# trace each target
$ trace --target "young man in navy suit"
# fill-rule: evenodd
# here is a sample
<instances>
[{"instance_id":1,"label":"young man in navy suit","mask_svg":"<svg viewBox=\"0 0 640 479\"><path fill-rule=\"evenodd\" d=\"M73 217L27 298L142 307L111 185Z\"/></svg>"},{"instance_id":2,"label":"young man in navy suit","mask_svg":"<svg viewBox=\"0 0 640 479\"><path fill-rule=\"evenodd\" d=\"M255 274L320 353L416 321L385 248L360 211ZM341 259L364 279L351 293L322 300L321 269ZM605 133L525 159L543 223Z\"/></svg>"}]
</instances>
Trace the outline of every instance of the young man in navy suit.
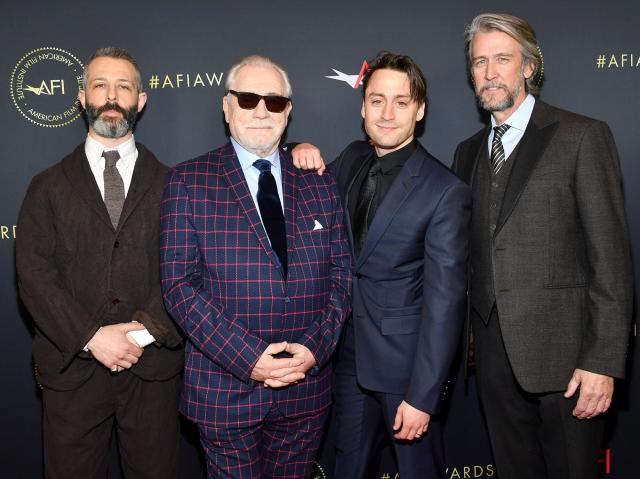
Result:
<instances>
[{"instance_id":1,"label":"young man in navy suit","mask_svg":"<svg viewBox=\"0 0 640 479\"><path fill-rule=\"evenodd\" d=\"M416 124L425 117L426 79L410 57L383 52L372 62L363 82L364 97L361 112L369 140L351 143L329 167L336 176L347 214L347 227L354 255L354 297L353 314L347 321L342 342L337 354L334 413L337 427L335 477L339 479L364 478L372 465L376 447L386 434L391 440L400 475L402 479L444 477L445 471L441 425L437 415L447 387L449 370L459 342L466 295L467 242L470 213L470 189L424 149L414 136Z\"/></svg>"}]
</instances>

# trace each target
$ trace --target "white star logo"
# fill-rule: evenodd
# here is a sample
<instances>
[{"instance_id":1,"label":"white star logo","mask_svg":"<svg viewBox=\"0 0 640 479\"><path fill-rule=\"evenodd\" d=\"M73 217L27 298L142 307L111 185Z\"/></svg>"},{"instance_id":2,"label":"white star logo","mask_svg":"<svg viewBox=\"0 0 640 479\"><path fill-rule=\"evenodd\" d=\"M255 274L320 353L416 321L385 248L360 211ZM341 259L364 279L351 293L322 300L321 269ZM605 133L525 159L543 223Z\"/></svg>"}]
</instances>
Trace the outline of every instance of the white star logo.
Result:
<instances>
[{"instance_id":1,"label":"white star logo","mask_svg":"<svg viewBox=\"0 0 640 479\"><path fill-rule=\"evenodd\" d=\"M368 64L365 59L362 65L359 74L346 74L336 69L331 68L336 75L325 76L325 78L332 79L345 82L354 89L356 89L362 84L362 79L364 75L368 69Z\"/></svg>"},{"instance_id":2,"label":"white star logo","mask_svg":"<svg viewBox=\"0 0 640 479\"><path fill-rule=\"evenodd\" d=\"M330 76L325 76L325 78L334 79L334 80L343 81L348 84L354 89L358 87L361 83L361 78L359 74L349 75L332 68L336 75ZM358 83L356 86L356 81Z\"/></svg>"}]
</instances>

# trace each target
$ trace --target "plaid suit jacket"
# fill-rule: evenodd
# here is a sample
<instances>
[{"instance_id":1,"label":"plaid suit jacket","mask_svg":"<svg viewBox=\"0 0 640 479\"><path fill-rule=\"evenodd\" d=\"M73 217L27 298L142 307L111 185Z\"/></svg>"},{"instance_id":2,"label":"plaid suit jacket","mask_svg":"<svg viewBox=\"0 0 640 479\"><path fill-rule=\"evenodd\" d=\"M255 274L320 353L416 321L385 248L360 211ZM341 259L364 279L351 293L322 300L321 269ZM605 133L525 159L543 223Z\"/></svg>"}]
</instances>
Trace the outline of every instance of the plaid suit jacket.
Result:
<instances>
[{"instance_id":1,"label":"plaid suit jacket","mask_svg":"<svg viewBox=\"0 0 640 479\"><path fill-rule=\"evenodd\" d=\"M326 367L340 334L342 325L351 307L351 258L344 226L344 213L333 177L295 169L287 152L280 150L284 207L288 248L288 277L285 281L275 253L272 249L232 145L228 142L224 147L176 166L170 173L166 184L162 208L161 255L162 286L167 309L188 337L181 411L190 419L206 426L223 430L229 425L236 427L255 424L264 418L275 401L282 412L289 417L321 410L330 404L330 368ZM266 388L249 377L259 357L269 344L281 341L296 342L307 346L315 356L316 365L299 384L283 389ZM322 229L313 229L317 222L323 225Z\"/></svg>"}]
</instances>

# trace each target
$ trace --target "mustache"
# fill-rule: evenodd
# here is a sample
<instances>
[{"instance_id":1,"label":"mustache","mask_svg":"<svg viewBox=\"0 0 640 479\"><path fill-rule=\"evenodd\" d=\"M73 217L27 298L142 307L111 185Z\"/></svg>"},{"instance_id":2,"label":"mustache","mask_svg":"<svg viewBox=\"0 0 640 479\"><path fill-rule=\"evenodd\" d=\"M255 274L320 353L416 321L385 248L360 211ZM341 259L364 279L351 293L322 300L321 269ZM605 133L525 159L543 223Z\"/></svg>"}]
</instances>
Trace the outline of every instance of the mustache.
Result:
<instances>
[{"instance_id":1,"label":"mustache","mask_svg":"<svg viewBox=\"0 0 640 479\"><path fill-rule=\"evenodd\" d=\"M485 91L490 88L501 88L505 90L509 90L506 84L499 82L489 82L491 83L484 84L480 89L479 93L483 93Z\"/></svg>"},{"instance_id":2,"label":"mustache","mask_svg":"<svg viewBox=\"0 0 640 479\"><path fill-rule=\"evenodd\" d=\"M128 113L127 110L126 110L116 103L108 103L110 102L106 103L102 106L95 109L95 116L98 117L103 113L109 110L114 110L118 112L123 115L126 119Z\"/></svg>"}]
</instances>

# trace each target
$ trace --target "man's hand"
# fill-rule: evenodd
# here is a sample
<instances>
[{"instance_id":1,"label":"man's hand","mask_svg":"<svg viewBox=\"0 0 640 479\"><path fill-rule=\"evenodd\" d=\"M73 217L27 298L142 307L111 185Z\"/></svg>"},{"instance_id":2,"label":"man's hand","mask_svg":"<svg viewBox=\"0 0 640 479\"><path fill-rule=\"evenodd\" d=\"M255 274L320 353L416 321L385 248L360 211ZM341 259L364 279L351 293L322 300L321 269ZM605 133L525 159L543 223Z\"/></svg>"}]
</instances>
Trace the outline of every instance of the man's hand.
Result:
<instances>
[{"instance_id":1,"label":"man's hand","mask_svg":"<svg viewBox=\"0 0 640 479\"><path fill-rule=\"evenodd\" d=\"M297 366L284 368L272 371L270 379L265 380L265 385L271 387L282 387L297 383L305 377L306 372L316 364L315 358L311 352L306 346L296 343L288 343L285 349L285 351L291 354L293 359L301 361Z\"/></svg>"},{"instance_id":2,"label":"man's hand","mask_svg":"<svg viewBox=\"0 0 640 479\"><path fill-rule=\"evenodd\" d=\"M393 426L393 430L395 431L394 438L408 441L417 440L427 431L430 419L430 414L417 409L410 405L406 401L402 401L397 410Z\"/></svg>"},{"instance_id":3,"label":"man's hand","mask_svg":"<svg viewBox=\"0 0 640 479\"><path fill-rule=\"evenodd\" d=\"M594 417L607 411L611 403L614 387L614 379L609 376L590 372L580 369L575 369L572 377L568 384L564 397L569 398L573 396L579 387L580 389L579 397L576 406L573 411L573 415L579 419L589 419Z\"/></svg>"},{"instance_id":4,"label":"man's hand","mask_svg":"<svg viewBox=\"0 0 640 479\"><path fill-rule=\"evenodd\" d=\"M293 159L294 166L304 170L317 170L318 174L322 175L326 168L324 161L318 148L311 144L307 143L301 143L294 148L291 152Z\"/></svg>"},{"instance_id":5,"label":"man's hand","mask_svg":"<svg viewBox=\"0 0 640 479\"><path fill-rule=\"evenodd\" d=\"M132 322L105 326L99 329L88 343L87 346L93 357L110 370L116 371L131 368L133 364L137 363L139 358L143 354L144 350L131 342L126 334L130 331L145 329L143 324Z\"/></svg>"},{"instance_id":6,"label":"man's hand","mask_svg":"<svg viewBox=\"0 0 640 479\"><path fill-rule=\"evenodd\" d=\"M289 345L286 341L279 343L274 343L269 345L262 354L255 365L250 377L254 380L266 383L264 385L276 388L280 387L284 387L304 378L304 372L296 370L304 363L302 359L294 357L288 358L274 358L273 356L279 353L286 351ZM280 376L278 381L274 380L274 371L292 371L285 377Z\"/></svg>"}]
</instances>

